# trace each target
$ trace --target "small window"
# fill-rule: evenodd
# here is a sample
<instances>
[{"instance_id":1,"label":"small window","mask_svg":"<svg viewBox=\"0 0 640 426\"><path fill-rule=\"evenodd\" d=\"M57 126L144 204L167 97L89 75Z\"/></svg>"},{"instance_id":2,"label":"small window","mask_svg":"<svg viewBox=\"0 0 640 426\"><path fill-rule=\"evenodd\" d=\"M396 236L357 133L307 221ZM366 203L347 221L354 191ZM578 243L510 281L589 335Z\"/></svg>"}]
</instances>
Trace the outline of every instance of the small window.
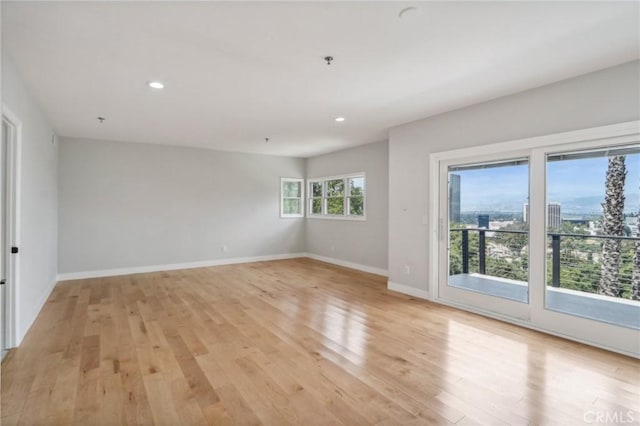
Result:
<instances>
[{"instance_id":1,"label":"small window","mask_svg":"<svg viewBox=\"0 0 640 426\"><path fill-rule=\"evenodd\" d=\"M343 179L333 179L325 181L326 189L326 214L331 215L344 215L345 211L344 204L345 184Z\"/></svg>"},{"instance_id":2,"label":"small window","mask_svg":"<svg viewBox=\"0 0 640 426\"><path fill-rule=\"evenodd\" d=\"M303 209L304 191L304 179L292 178L281 178L281 217L303 217L304 213Z\"/></svg>"},{"instance_id":3,"label":"small window","mask_svg":"<svg viewBox=\"0 0 640 426\"><path fill-rule=\"evenodd\" d=\"M348 206L347 208L349 216L364 216L364 177L355 177L347 179L348 196L347 201Z\"/></svg>"},{"instance_id":4,"label":"small window","mask_svg":"<svg viewBox=\"0 0 640 426\"><path fill-rule=\"evenodd\" d=\"M323 185L321 181L314 181L310 183L310 196L311 194L310 202L310 206L309 210L311 215L321 215L323 212Z\"/></svg>"},{"instance_id":5,"label":"small window","mask_svg":"<svg viewBox=\"0 0 640 426\"><path fill-rule=\"evenodd\" d=\"M309 196L308 201L309 217L324 218L351 219L358 219L363 220L365 217L365 177L363 172L357 174L329 177L309 180Z\"/></svg>"}]
</instances>

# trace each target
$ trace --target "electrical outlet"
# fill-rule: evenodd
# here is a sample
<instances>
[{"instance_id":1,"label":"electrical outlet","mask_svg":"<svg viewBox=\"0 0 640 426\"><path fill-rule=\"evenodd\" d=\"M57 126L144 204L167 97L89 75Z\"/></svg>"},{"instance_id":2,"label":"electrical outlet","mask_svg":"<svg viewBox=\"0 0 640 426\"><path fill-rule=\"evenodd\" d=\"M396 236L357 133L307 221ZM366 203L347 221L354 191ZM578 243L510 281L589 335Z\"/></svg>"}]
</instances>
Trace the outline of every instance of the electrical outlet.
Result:
<instances>
[{"instance_id":1,"label":"electrical outlet","mask_svg":"<svg viewBox=\"0 0 640 426\"><path fill-rule=\"evenodd\" d=\"M227 245L223 245L222 248L222 252L228 252L229 250L228 246Z\"/></svg>"},{"instance_id":2,"label":"electrical outlet","mask_svg":"<svg viewBox=\"0 0 640 426\"><path fill-rule=\"evenodd\" d=\"M406 265L404 266L405 274L410 275L411 273L411 269L409 265Z\"/></svg>"}]
</instances>

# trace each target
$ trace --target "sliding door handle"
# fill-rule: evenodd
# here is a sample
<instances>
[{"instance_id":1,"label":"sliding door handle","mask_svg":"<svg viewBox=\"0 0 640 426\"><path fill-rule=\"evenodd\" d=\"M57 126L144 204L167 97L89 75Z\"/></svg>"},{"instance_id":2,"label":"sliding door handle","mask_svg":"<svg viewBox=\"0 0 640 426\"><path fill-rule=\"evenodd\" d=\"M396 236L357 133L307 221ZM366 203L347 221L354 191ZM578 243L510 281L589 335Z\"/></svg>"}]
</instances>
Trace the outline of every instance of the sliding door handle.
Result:
<instances>
[{"instance_id":1,"label":"sliding door handle","mask_svg":"<svg viewBox=\"0 0 640 426\"><path fill-rule=\"evenodd\" d=\"M11 253L13 254L17 254L19 251L18 247L14 247L16 246L12 247L11 248Z\"/></svg>"}]
</instances>

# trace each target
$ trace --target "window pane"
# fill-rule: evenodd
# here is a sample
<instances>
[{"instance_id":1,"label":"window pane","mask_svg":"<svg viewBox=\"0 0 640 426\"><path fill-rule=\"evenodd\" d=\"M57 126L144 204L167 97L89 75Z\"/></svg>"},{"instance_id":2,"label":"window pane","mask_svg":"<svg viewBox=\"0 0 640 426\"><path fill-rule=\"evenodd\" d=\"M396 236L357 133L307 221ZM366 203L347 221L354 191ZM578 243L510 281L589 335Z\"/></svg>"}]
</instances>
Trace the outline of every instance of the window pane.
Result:
<instances>
[{"instance_id":1,"label":"window pane","mask_svg":"<svg viewBox=\"0 0 640 426\"><path fill-rule=\"evenodd\" d=\"M327 213L331 215L344 215L344 198L328 198L327 201Z\"/></svg>"},{"instance_id":2,"label":"window pane","mask_svg":"<svg viewBox=\"0 0 640 426\"><path fill-rule=\"evenodd\" d=\"M547 266L545 305L547 309L633 328L640 328L640 294L634 290L640 281L640 272L638 268L640 253L640 242L638 230L638 211L640 204L640 147L628 146L550 155L547 159Z\"/></svg>"},{"instance_id":3,"label":"window pane","mask_svg":"<svg viewBox=\"0 0 640 426\"><path fill-rule=\"evenodd\" d=\"M322 183L320 182L313 182L312 185L312 196L315 197L322 197Z\"/></svg>"},{"instance_id":4,"label":"window pane","mask_svg":"<svg viewBox=\"0 0 640 426\"><path fill-rule=\"evenodd\" d=\"M363 216L364 214L364 198L362 197L350 197L349 200L349 214L355 216Z\"/></svg>"},{"instance_id":5,"label":"window pane","mask_svg":"<svg viewBox=\"0 0 640 426\"><path fill-rule=\"evenodd\" d=\"M330 180L326 181L327 189L327 197L336 197L343 196L345 188L344 187L344 179L336 179L334 180Z\"/></svg>"},{"instance_id":6,"label":"window pane","mask_svg":"<svg viewBox=\"0 0 640 426\"><path fill-rule=\"evenodd\" d=\"M283 213L286 214L301 214L300 203L300 199L284 199L283 202Z\"/></svg>"},{"instance_id":7,"label":"window pane","mask_svg":"<svg viewBox=\"0 0 640 426\"><path fill-rule=\"evenodd\" d=\"M317 199L312 199L312 203L311 210L312 214L322 214L322 199L318 199L316 198Z\"/></svg>"},{"instance_id":8,"label":"window pane","mask_svg":"<svg viewBox=\"0 0 640 426\"><path fill-rule=\"evenodd\" d=\"M364 193L364 177L359 177L355 178L348 178L349 195L356 196L362 196Z\"/></svg>"},{"instance_id":9,"label":"window pane","mask_svg":"<svg viewBox=\"0 0 640 426\"><path fill-rule=\"evenodd\" d=\"M528 260L529 238L527 219L522 206L527 204L529 187L529 168L527 159L518 159L502 162L487 163L470 166L466 165L450 167L448 175L449 241L449 286L524 303L528 303Z\"/></svg>"},{"instance_id":10,"label":"window pane","mask_svg":"<svg viewBox=\"0 0 640 426\"><path fill-rule=\"evenodd\" d=\"M301 195L301 182L293 181L284 181L283 184L283 197L300 197Z\"/></svg>"}]
</instances>

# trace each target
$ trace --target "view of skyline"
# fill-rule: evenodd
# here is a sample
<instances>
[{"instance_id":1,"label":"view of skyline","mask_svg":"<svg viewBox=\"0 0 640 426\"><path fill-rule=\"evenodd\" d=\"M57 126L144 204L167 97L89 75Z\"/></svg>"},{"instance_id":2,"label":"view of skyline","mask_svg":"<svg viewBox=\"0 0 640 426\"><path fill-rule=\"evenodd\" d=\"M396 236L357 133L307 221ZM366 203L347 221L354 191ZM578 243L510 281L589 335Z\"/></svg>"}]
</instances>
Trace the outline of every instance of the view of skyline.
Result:
<instances>
[{"instance_id":1,"label":"view of skyline","mask_svg":"<svg viewBox=\"0 0 640 426\"><path fill-rule=\"evenodd\" d=\"M605 192L605 183L608 161L606 157L590 158L547 162L547 202L559 202L562 206L562 215L596 214L602 211L601 204L604 200ZM529 165L523 165L465 170L452 172L460 176L461 205L459 209L463 212L490 211L521 212L524 204L528 202L528 181ZM640 154L631 154L626 156L627 174L625 188L625 213L637 213L640 208Z\"/></svg>"}]
</instances>

